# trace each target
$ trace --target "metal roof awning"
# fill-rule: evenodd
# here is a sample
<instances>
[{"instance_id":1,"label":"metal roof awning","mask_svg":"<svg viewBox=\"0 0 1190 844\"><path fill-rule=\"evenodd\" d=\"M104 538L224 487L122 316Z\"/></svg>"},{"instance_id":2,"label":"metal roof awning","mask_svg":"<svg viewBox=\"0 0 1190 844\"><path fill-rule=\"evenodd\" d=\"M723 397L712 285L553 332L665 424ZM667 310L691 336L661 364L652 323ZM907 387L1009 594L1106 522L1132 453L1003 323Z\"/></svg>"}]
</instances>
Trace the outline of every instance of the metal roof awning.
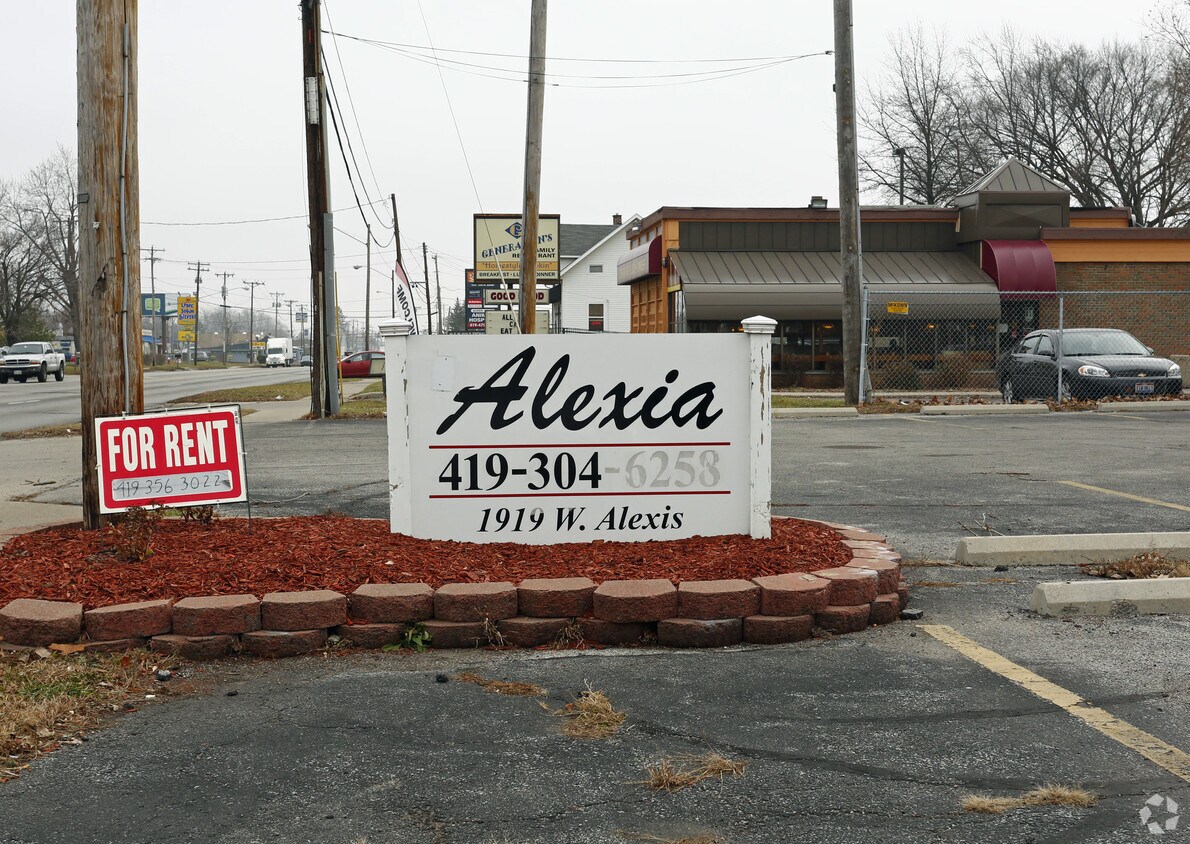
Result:
<instances>
[{"instance_id":1,"label":"metal roof awning","mask_svg":"<svg viewBox=\"0 0 1190 844\"><path fill-rule=\"evenodd\" d=\"M985 240L981 242L981 265L983 270L995 280L1000 291L1008 299L1025 300L1038 299L1056 292L1056 269L1052 255L1047 245L1041 241Z\"/></svg>"},{"instance_id":2,"label":"metal roof awning","mask_svg":"<svg viewBox=\"0 0 1190 844\"><path fill-rule=\"evenodd\" d=\"M840 319L842 311L842 265L838 252L767 252L759 251L703 252L671 250L669 254L677 269L683 289L687 320L733 321L758 313L779 320L811 320ZM959 252L868 252L863 255L864 282L876 297L890 298L897 294L911 297L913 318L999 318L999 290L983 271Z\"/></svg>"}]
</instances>

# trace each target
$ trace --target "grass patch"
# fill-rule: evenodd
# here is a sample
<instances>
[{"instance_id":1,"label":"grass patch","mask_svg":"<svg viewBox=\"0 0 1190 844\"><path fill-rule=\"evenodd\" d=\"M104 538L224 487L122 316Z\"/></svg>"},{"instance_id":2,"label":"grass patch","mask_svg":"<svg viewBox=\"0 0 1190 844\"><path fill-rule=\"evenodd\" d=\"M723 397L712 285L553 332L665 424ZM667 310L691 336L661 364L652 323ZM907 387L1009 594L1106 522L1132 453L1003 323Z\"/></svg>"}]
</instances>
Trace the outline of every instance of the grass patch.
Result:
<instances>
[{"instance_id":1,"label":"grass patch","mask_svg":"<svg viewBox=\"0 0 1190 844\"><path fill-rule=\"evenodd\" d=\"M485 690L494 693L509 696L517 696L532 697L545 695L548 691L534 684L507 681L491 680L470 672L465 672L456 676L459 681L476 685Z\"/></svg>"},{"instance_id":2,"label":"grass patch","mask_svg":"<svg viewBox=\"0 0 1190 844\"><path fill-rule=\"evenodd\" d=\"M154 668L170 667L169 660L158 654L136 651L125 654L73 654L38 658L31 652L0 652L0 783L15 777L37 756L55 750L63 743L78 744L81 736L98 726L101 719L133 698L142 698L146 689L161 694L174 689L154 682L152 672Z\"/></svg>"},{"instance_id":3,"label":"grass patch","mask_svg":"<svg viewBox=\"0 0 1190 844\"><path fill-rule=\"evenodd\" d=\"M382 380L377 380L370 384L358 393L357 395L376 393L383 394L384 390L384 385Z\"/></svg>"},{"instance_id":4,"label":"grass patch","mask_svg":"<svg viewBox=\"0 0 1190 844\"><path fill-rule=\"evenodd\" d=\"M864 414L920 413L922 402L916 400L904 402L894 400L877 399L858 405L858 412Z\"/></svg>"},{"instance_id":5,"label":"grass patch","mask_svg":"<svg viewBox=\"0 0 1190 844\"><path fill-rule=\"evenodd\" d=\"M171 400L168 404L188 404L262 402L281 400L296 400L310 397L310 384L308 380L268 385L226 388L194 394Z\"/></svg>"},{"instance_id":6,"label":"grass patch","mask_svg":"<svg viewBox=\"0 0 1190 844\"><path fill-rule=\"evenodd\" d=\"M772 408L825 408L844 407L843 399L806 397L773 394L771 404Z\"/></svg>"},{"instance_id":7,"label":"grass patch","mask_svg":"<svg viewBox=\"0 0 1190 844\"><path fill-rule=\"evenodd\" d=\"M365 419L386 418L387 403L383 400L360 399L362 400L349 400L342 403L338 414L334 415L334 419Z\"/></svg>"},{"instance_id":8,"label":"grass patch","mask_svg":"<svg viewBox=\"0 0 1190 844\"><path fill-rule=\"evenodd\" d=\"M0 433L0 440L17 440L55 438L81 436L81 422L77 422L69 424L49 425L39 426L18 431Z\"/></svg>"},{"instance_id":9,"label":"grass patch","mask_svg":"<svg viewBox=\"0 0 1190 844\"><path fill-rule=\"evenodd\" d=\"M1157 553L1151 552L1135 556L1127 560L1103 563L1087 563L1079 565L1083 572L1088 575L1113 579L1146 579L1176 577L1190 577L1190 562L1184 561L1170 560Z\"/></svg>"},{"instance_id":10,"label":"grass patch","mask_svg":"<svg viewBox=\"0 0 1190 844\"><path fill-rule=\"evenodd\" d=\"M664 759L648 768L648 777L643 783L655 790L674 792L690 787L706 779L717 778L721 780L726 776L741 776L746 768L747 762L730 760L716 753L709 753L701 757L685 756L674 759Z\"/></svg>"},{"instance_id":11,"label":"grass patch","mask_svg":"<svg viewBox=\"0 0 1190 844\"><path fill-rule=\"evenodd\" d=\"M961 802L962 808L969 812L987 814L1000 814L1006 811L1027 807L1051 806L1077 808L1088 808L1094 806L1098 799L1093 793L1081 788L1050 783L1035 788L1019 797L992 797L984 795L965 795Z\"/></svg>"},{"instance_id":12,"label":"grass patch","mask_svg":"<svg viewBox=\"0 0 1190 844\"><path fill-rule=\"evenodd\" d=\"M577 700L557 710L550 710L544 704L540 704L552 714L565 719L562 729L563 734L574 738L593 739L608 738L617 733L625 720L627 713L615 709L609 698L603 693L588 687Z\"/></svg>"}]
</instances>

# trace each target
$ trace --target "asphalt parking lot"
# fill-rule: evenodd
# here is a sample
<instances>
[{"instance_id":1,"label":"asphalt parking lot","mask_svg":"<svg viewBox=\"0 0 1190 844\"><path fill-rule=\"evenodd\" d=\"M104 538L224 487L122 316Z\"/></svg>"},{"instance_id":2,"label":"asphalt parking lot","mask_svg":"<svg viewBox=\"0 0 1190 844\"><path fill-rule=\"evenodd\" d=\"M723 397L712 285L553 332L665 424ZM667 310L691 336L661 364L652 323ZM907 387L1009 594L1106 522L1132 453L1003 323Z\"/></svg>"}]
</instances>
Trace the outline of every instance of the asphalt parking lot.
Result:
<instances>
[{"instance_id":1,"label":"asphalt parking lot","mask_svg":"<svg viewBox=\"0 0 1190 844\"><path fill-rule=\"evenodd\" d=\"M903 622L858 634L779 647L687 652L647 649L332 655L267 664L244 659L196 668L210 691L134 713L80 746L56 752L0 790L0 840L7 842L342 842L346 844L526 844L692 840L744 844L799 842L1019 842L1093 844L1152 841L1138 814L1155 793L1190 806L1190 783L949 647L921 627ZM917 586L914 597L930 624L944 625L1061 686L1183 752L1190 747L1190 622L1160 617L1070 623L1036 618L1023 609L1038 570L910 569L909 579L949 585ZM559 708L589 686L604 692L628 715L623 731L609 740L568 739L535 699L498 696L454 679L460 671L544 686L546 706ZM743 774L668 794L644 786L646 767L668 757L711 752L748 764ZM1011 797L1050 781L1085 788L1100 798L1092 809L1029 807L991 816L963 812L960 800L971 793Z\"/></svg>"},{"instance_id":2,"label":"asphalt parking lot","mask_svg":"<svg viewBox=\"0 0 1190 844\"><path fill-rule=\"evenodd\" d=\"M773 425L773 498L775 514L832 520L870 528L887 535L907 558L950 560L960 537L995 532L1015 534L1190 530L1190 502L1186 477L1190 467L1190 413L1108 414L1066 413L1035 416L923 417L914 414L835 419L776 420ZM388 518L384 421L290 422L246 426L250 485L258 514L318 514L330 510L377 518Z\"/></svg>"}]
</instances>

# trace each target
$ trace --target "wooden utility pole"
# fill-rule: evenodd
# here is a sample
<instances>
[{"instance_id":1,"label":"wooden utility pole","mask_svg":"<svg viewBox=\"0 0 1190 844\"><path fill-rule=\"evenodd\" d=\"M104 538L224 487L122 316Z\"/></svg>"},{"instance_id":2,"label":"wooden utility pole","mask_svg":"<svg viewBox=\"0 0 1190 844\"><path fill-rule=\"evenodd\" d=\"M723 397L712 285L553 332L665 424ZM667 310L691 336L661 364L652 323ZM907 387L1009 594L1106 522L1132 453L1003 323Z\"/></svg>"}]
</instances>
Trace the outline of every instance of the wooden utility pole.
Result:
<instances>
[{"instance_id":1,"label":"wooden utility pole","mask_svg":"<svg viewBox=\"0 0 1190 844\"><path fill-rule=\"evenodd\" d=\"M370 310L371 280L371 250L372 240L370 224L366 224L366 236L367 240L366 251L367 255L366 262L366 278L365 311L364 345L362 350L368 350L370 347Z\"/></svg>"},{"instance_id":2,"label":"wooden utility pole","mask_svg":"<svg viewBox=\"0 0 1190 844\"><path fill-rule=\"evenodd\" d=\"M137 75L138 0L76 0L77 80L80 350L84 364L80 370L82 429L82 464L83 524L87 530L101 527L94 419L100 417L143 412L143 370L141 350Z\"/></svg>"},{"instance_id":3,"label":"wooden utility pole","mask_svg":"<svg viewBox=\"0 0 1190 844\"><path fill-rule=\"evenodd\" d=\"M302 11L303 63L308 189L312 297L311 308L312 338L311 413L316 418L337 414L339 406L337 355L337 311L334 280L332 232L333 222L330 206L329 160L327 150L326 88L322 65L320 0L301 0Z\"/></svg>"},{"instance_id":4,"label":"wooden utility pole","mask_svg":"<svg viewBox=\"0 0 1190 844\"><path fill-rule=\"evenodd\" d=\"M439 332L444 334L444 329L445 323L442 312L442 304L438 260L438 256L436 253L434 257L435 271L436 305L436 310L439 322Z\"/></svg>"},{"instance_id":5,"label":"wooden utility pole","mask_svg":"<svg viewBox=\"0 0 1190 844\"><path fill-rule=\"evenodd\" d=\"M433 334L432 305L428 267L427 245L424 241L422 244L423 258L423 266L426 296L427 314L427 334Z\"/></svg>"},{"instance_id":6,"label":"wooden utility pole","mask_svg":"<svg viewBox=\"0 0 1190 844\"><path fill-rule=\"evenodd\" d=\"M854 62L852 32L852 0L834 0L834 42L838 164L839 172L840 244L842 268L843 308L842 315L845 404L853 406L858 404L860 392L860 361L863 329L862 322L862 261L854 82Z\"/></svg>"},{"instance_id":7,"label":"wooden utility pole","mask_svg":"<svg viewBox=\"0 0 1190 844\"><path fill-rule=\"evenodd\" d=\"M261 281L245 282L244 286L250 291L250 323L248 353L248 360L250 365L257 363L253 343L255 342L254 323L254 296L256 287L264 286L265 282Z\"/></svg>"},{"instance_id":8,"label":"wooden utility pole","mask_svg":"<svg viewBox=\"0 0 1190 844\"><path fill-rule=\"evenodd\" d=\"M524 198L522 220L522 245L519 312L521 334L534 334L536 315L536 274L538 243L539 192L541 167L546 35L547 0L532 0L529 66L528 97L524 176Z\"/></svg>"},{"instance_id":9,"label":"wooden utility pole","mask_svg":"<svg viewBox=\"0 0 1190 844\"><path fill-rule=\"evenodd\" d=\"M201 274L204 270L209 271L210 266L209 263L199 261L192 265L188 265L188 269L196 271L195 284L195 312L194 335L191 358L193 363L197 363L197 354L201 339L200 330L200 292L202 280Z\"/></svg>"},{"instance_id":10,"label":"wooden utility pole","mask_svg":"<svg viewBox=\"0 0 1190 844\"><path fill-rule=\"evenodd\" d=\"M396 262L404 272L401 240L399 230L399 225L396 205L395 200L395 192L390 197L392 211L394 235L394 240L396 247ZM395 320L395 271L392 271L390 275L391 315Z\"/></svg>"},{"instance_id":11,"label":"wooden utility pole","mask_svg":"<svg viewBox=\"0 0 1190 844\"><path fill-rule=\"evenodd\" d=\"M226 365L228 361L228 316L227 293L227 279L236 277L234 273L223 272L214 274L223 278L221 290L223 318L223 339L222 362Z\"/></svg>"},{"instance_id":12,"label":"wooden utility pole","mask_svg":"<svg viewBox=\"0 0 1190 844\"><path fill-rule=\"evenodd\" d=\"M160 354L164 349L164 335L165 331L164 324L164 307L158 310L158 318L157 325L153 327L154 339L152 362L156 364L161 364ZM149 259L151 278L151 292L153 296L154 308L157 308L157 301L155 295L155 264L162 260L157 254L166 250L152 246L147 249L150 253ZM142 252L147 250L141 248Z\"/></svg>"}]
</instances>

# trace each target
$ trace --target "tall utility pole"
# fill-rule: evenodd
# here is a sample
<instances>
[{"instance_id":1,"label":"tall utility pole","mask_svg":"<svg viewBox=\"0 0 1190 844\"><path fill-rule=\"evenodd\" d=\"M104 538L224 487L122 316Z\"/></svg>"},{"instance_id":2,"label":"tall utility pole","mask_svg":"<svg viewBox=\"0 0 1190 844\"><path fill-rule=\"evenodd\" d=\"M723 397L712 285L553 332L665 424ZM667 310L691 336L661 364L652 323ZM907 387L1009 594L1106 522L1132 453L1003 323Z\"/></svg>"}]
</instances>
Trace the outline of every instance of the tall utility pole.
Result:
<instances>
[{"instance_id":1,"label":"tall utility pole","mask_svg":"<svg viewBox=\"0 0 1190 844\"><path fill-rule=\"evenodd\" d=\"M152 359L154 364L160 364L160 353L164 351L164 308L157 313L158 318L157 325L153 327L154 338L153 353ZM148 249L150 255L146 260L150 262L151 284L151 294L153 295L154 307L157 307L155 293L155 264L162 260L157 254L166 250L151 245ZM147 250L141 248L142 252Z\"/></svg>"},{"instance_id":2,"label":"tall utility pole","mask_svg":"<svg viewBox=\"0 0 1190 844\"><path fill-rule=\"evenodd\" d=\"M853 406L859 403L860 387L860 362L863 327L861 310L862 263L854 82L854 62L852 32L852 0L834 0L835 91L836 95L838 163L839 170L840 244L842 268L843 305L842 318L845 404Z\"/></svg>"},{"instance_id":3,"label":"tall utility pole","mask_svg":"<svg viewBox=\"0 0 1190 844\"><path fill-rule=\"evenodd\" d=\"M274 308L274 327L273 331L270 335L270 337L275 337L279 335L279 310L282 294L278 292L270 293L274 298L273 306Z\"/></svg>"},{"instance_id":4,"label":"tall utility pole","mask_svg":"<svg viewBox=\"0 0 1190 844\"><path fill-rule=\"evenodd\" d=\"M521 334L535 334L536 310L536 273L538 242L539 189L541 167L546 37L547 0L531 0L531 19L527 120L524 173L524 198L522 220L522 242L519 315Z\"/></svg>"},{"instance_id":5,"label":"tall utility pole","mask_svg":"<svg viewBox=\"0 0 1190 844\"><path fill-rule=\"evenodd\" d=\"M254 321L254 295L256 287L264 286L265 282L261 281L251 281L244 284L245 288L250 290L250 322L248 352L249 365L256 362L253 344L255 342Z\"/></svg>"},{"instance_id":6,"label":"tall utility pole","mask_svg":"<svg viewBox=\"0 0 1190 844\"><path fill-rule=\"evenodd\" d=\"M394 240L396 247L396 263L403 268L402 248L399 230L399 224L394 194L390 194L390 198L393 220ZM390 273L391 318L395 319L395 270Z\"/></svg>"},{"instance_id":7,"label":"tall utility pole","mask_svg":"<svg viewBox=\"0 0 1190 844\"><path fill-rule=\"evenodd\" d=\"M425 282L427 313L427 334L433 334L432 307L428 269L427 245L424 241L422 244L423 258L423 266Z\"/></svg>"},{"instance_id":8,"label":"tall utility pole","mask_svg":"<svg viewBox=\"0 0 1190 844\"><path fill-rule=\"evenodd\" d=\"M188 270L193 270L196 272L195 283L195 312L194 339L192 351L192 362L197 362L197 353L201 339L200 328L200 292L202 280L201 275L202 271L209 271L210 264L199 261L192 265L188 265Z\"/></svg>"},{"instance_id":9,"label":"tall utility pole","mask_svg":"<svg viewBox=\"0 0 1190 844\"><path fill-rule=\"evenodd\" d=\"M289 310L289 327L288 336L292 345L293 333L293 305L299 300L289 299L285 301Z\"/></svg>"},{"instance_id":10,"label":"tall utility pole","mask_svg":"<svg viewBox=\"0 0 1190 844\"><path fill-rule=\"evenodd\" d=\"M223 272L214 274L223 278L223 283L221 288L223 319L223 346L222 355L223 363L226 365L228 361L228 316L227 293L227 279L236 277L234 273Z\"/></svg>"},{"instance_id":11,"label":"tall utility pole","mask_svg":"<svg viewBox=\"0 0 1190 844\"><path fill-rule=\"evenodd\" d=\"M438 261L438 256L436 253L434 257L435 271L436 303L436 310L438 317L440 334L443 332L444 322L442 314L442 304L440 283Z\"/></svg>"},{"instance_id":12,"label":"tall utility pole","mask_svg":"<svg viewBox=\"0 0 1190 844\"><path fill-rule=\"evenodd\" d=\"M141 351L140 282L137 58L138 0L76 0L77 127L79 247L78 265L80 351L87 365L80 369L82 448L83 527L90 530L101 528L94 418L143 412L143 365Z\"/></svg>"},{"instance_id":13,"label":"tall utility pole","mask_svg":"<svg viewBox=\"0 0 1190 844\"><path fill-rule=\"evenodd\" d=\"M333 219L330 207L330 186L327 138L327 95L322 66L320 0L301 0L303 63L309 214L312 300L312 366L311 413L316 418L337 414L339 409L339 395L337 351L337 307L334 282Z\"/></svg>"},{"instance_id":14,"label":"tall utility pole","mask_svg":"<svg viewBox=\"0 0 1190 844\"><path fill-rule=\"evenodd\" d=\"M372 238L370 224L366 224L366 231L367 244L366 275L365 314L364 342L362 350L366 350L370 348L370 306L371 284L371 254Z\"/></svg>"}]
</instances>

